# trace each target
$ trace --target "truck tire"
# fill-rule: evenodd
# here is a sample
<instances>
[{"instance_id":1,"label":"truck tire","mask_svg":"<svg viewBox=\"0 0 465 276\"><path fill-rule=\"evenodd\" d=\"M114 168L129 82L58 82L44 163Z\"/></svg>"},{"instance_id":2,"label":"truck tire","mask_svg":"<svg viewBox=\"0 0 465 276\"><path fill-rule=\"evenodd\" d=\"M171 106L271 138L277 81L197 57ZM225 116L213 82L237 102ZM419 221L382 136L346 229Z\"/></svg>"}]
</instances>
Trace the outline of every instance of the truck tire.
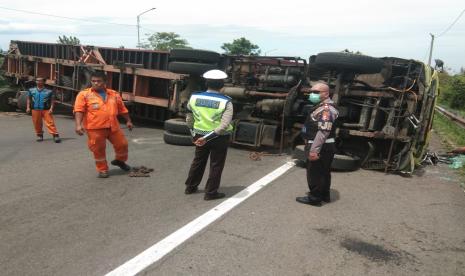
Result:
<instances>
[{"instance_id":1,"label":"truck tire","mask_svg":"<svg viewBox=\"0 0 465 276\"><path fill-rule=\"evenodd\" d=\"M73 88L73 81L72 77L63 75L62 77L61 75L61 85L65 87Z\"/></svg>"},{"instance_id":2,"label":"truck tire","mask_svg":"<svg viewBox=\"0 0 465 276\"><path fill-rule=\"evenodd\" d=\"M185 135L172 133L168 131L165 131L163 136L165 143L174 145L189 146L193 146L192 137L189 135Z\"/></svg>"},{"instance_id":3,"label":"truck tire","mask_svg":"<svg viewBox=\"0 0 465 276\"><path fill-rule=\"evenodd\" d=\"M16 110L15 106L9 104L9 98L15 98L17 93L18 92L10 88L3 88L5 89L0 89L0 111L2 111L11 112Z\"/></svg>"},{"instance_id":4,"label":"truck tire","mask_svg":"<svg viewBox=\"0 0 465 276\"><path fill-rule=\"evenodd\" d=\"M332 170L339 171L354 171L360 168L360 160L358 157L354 156L335 154L334 157L333 161L331 165Z\"/></svg>"},{"instance_id":5,"label":"truck tire","mask_svg":"<svg viewBox=\"0 0 465 276\"><path fill-rule=\"evenodd\" d=\"M188 49L172 49L170 52L170 60L175 61L188 61L206 63L215 63L215 64L219 61L220 55L221 54L211 51L204 50Z\"/></svg>"},{"instance_id":6,"label":"truck tire","mask_svg":"<svg viewBox=\"0 0 465 276\"><path fill-rule=\"evenodd\" d=\"M17 105L18 109L23 110L21 111L26 111L27 107L27 103L28 93L27 91L21 91L20 90L19 95L17 98Z\"/></svg>"},{"instance_id":7,"label":"truck tire","mask_svg":"<svg viewBox=\"0 0 465 276\"><path fill-rule=\"evenodd\" d=\"M384 66L384 62L380 59L364 55L355 54L342 52L324 52L317 55L315 59L315 65L339 71L348 71L365 74L379 73Z\"/></svg>"},{"instance_id":8,"label":"truck tire","mask_svg":"<svg viewBox=\"0 0 465 276\"><path fill-rule=\"evenodd\" d=\"M190 135L190 131L184 119L180 118L176 118L174 119L170 119L165 121L164 124L164 129L169 132L171 133L178 134L186 135Z\"/></svg>"},{"instance_id":9,"label":"truck tire","mask_svg":"<svg viewBox=\"0 0 465 276\"><path fill-rule=\"evenodd\" d=\"M196 63L192 62L170 62L168 66L168 70L175 73L185 74L196 75L201 75L208 71L213 69L217 69L217 64Z\"/></svg>"}]
</instances>

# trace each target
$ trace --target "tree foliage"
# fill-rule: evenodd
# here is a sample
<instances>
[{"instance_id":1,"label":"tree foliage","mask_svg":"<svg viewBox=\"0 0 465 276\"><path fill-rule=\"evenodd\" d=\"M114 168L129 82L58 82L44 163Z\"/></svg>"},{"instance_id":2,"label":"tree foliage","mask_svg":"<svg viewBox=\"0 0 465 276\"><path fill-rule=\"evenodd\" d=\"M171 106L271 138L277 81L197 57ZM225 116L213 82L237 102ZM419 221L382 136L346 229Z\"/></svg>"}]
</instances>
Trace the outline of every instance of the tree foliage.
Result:
<instances>
[{"instance_id":1,"label":"tree foliage","mask_svg":"<svg viewBox=\"0 0 465 276\"><path fill-rule=\"evenodd\" d=\"M440 99L440 104L445 104L452 108L464 110L465 108L465 75L461 74L456 75L452 76L445 71L439 74L439 82L441 90Z\"/></svg>"},{"instance_id":2,"label":"tree foliage","mask_svg":"<svg viewBox=\"0 0 465 276\"><path fill-rule=\"evenodd\" d=\"M191 48L187 40L182 38L179 34L172 32L157 32L157 33L150 35L146 38L147 42L141 43L140 47L145 49L164 50L168 51L172 49L179 48Z\"/></svg>"},{"instance_id":3,"label":"tree foliage","mask_svg":"<svg viewBox=\"0 0 465 276\"><path fill-rule=\"evenodd\" d=\"M80 41L77 37L73 36L68 36L64 35L59 37L57 41L57 42L61 44L74 45L80 45Z\"/></svg>"},{"instance_id":4,"label":"tree foliage","mask_svg":"<svg viewBox=\"0 0 465 276\"><path fill-rule=\"evenodd\" d=\"M247 39L243 37L240 37L242 38L232 40L232 43L225 43L220 47L224 50L226 54L237 55L258 55L262 52L261 51L258 45L253 44L252 42Z\"/></svg>"}]
</instances>

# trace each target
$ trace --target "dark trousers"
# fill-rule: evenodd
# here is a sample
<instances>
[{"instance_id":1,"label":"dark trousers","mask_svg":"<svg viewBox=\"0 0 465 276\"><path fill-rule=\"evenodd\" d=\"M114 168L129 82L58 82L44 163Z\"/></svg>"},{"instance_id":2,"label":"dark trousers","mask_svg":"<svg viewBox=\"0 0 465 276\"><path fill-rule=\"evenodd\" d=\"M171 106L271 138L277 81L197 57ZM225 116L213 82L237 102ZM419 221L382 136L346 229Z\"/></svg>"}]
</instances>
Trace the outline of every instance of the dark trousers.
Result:
<instances>
[{"instance_id":1,"label":"dark trousers","mask_svg":"<svg viewBox=\"0 0 465 276\"><path fill-rule=\"evenodd\" d=\"M322 147L320 154L320 158L315 161L310 161L308 160L306 169L307 177L307 182L311 195L321 198L329 196L330 192L331 180L331 164L333 160L335 152L335 148L334 143L325 143ZM305 153L306 151L307 157L311 146L312 145L307 143Z\"/></svg>"},{"instance_id":2,"label":"dark trousers","mask_svg":"<svg viewBox=\"0 0 465 276\"><path fill-rule=\"evenodd\" d=\"M216 193L220 185L221 177L225 163L229 141L229 135L222 135L208 142L203 146L200 147L196 146L195 155L190 168L187 180L185 181L186 186L193 187L197 187L201 182L206 166L209 157L210 155L210 170L204 193L211 194Z\"/></svg>"}]
</instances>

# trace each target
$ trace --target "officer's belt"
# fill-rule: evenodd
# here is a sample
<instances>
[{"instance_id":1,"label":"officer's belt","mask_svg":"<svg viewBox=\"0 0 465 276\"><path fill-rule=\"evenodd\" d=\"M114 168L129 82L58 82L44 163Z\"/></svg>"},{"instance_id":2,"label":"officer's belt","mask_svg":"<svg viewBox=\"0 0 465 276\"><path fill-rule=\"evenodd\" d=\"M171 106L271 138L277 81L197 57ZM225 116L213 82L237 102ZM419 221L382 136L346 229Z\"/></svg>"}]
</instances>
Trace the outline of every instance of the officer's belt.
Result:
<instances>
[{"instance_id":1,"label":"officer's belt","mask_svg":"<svg viewBox=\"0 0 465 276\"><path fill-rule=\"evenodd\" d=\"M335 141L335 139L333 138L328 138L330 139L326 139L325 143L334 143ZM311 140L308 140L307 143L309 144L311 144L315 141Z\"/></svg>"}]
</instances>

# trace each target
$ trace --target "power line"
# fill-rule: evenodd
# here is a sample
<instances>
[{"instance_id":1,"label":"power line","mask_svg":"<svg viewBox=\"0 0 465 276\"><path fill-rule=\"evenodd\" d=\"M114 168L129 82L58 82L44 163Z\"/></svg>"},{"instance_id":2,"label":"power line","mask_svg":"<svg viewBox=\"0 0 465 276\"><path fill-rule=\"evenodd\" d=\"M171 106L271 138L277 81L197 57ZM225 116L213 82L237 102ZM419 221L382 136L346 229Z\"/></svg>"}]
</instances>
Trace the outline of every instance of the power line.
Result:
<instances>
[{"instance_id":1,"label":"power line","mask_svg":"<svg viewBox=\"0 0 465 276\"><path fill-rule=\"evenodd\" d=\"M25 13L38 15L51 17L65 19L70 20L81 21L97 23L102 24L116 25L120 26L133 27L137 27L137 25L119 23L100 21L82 18L69 17L56 15L49 14L31 11L11 8L3 7L0 6L0 9L8 10L12 11L21 12Z\"/></svg>"},{"instance_id":2,"label":"power line","mask_svg":"<svg viewBox=\"0 0 465 276\"><path fill-rule=\"evenodd\" d=\"M465 12L465 10L464 8L457 18L453 21L451 25L445 29L442 33L436 36L436 37L440 37L448 32L458 21Z\"/></svg>"}]
</instances>

